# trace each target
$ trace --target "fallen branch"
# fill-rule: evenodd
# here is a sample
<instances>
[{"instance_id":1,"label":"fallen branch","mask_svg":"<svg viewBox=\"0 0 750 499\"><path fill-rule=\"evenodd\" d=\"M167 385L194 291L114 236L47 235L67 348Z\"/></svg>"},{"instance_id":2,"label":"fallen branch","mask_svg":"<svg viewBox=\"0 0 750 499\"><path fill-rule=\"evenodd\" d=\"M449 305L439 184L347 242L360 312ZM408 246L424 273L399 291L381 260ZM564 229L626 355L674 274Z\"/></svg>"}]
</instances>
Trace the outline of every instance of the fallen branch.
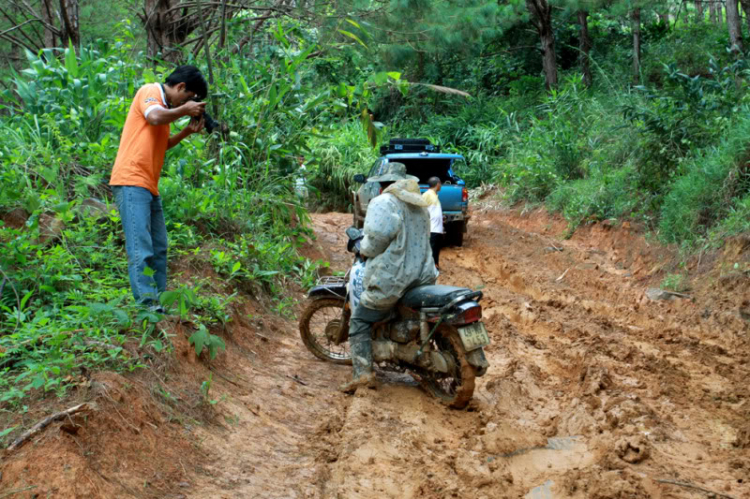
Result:
<instances>
[{"instance_id":1,"label":"fallen branch","mask_svg":"<svg viewBox=\"0 0 750 499\"><path fill-rule=\"evenodd\" d=\"M39 433L50 424L80 412L84 412L95 409L95 406L91 403L84 403L54 414L44 419L25 432L14 441L8 448L8 452L15 450L29 439Z\"/></svg>"},{"instance_id":2,"label":"fallen branch","mask_svg":"<svg viewBox=\"0 0 750 499\"><path fill-rule=\"evenodd\" d=\"M569 272L570 268L569 268L565 270L564 273L557 278L556 281L557 282L561 281L566 275Z\"/></svg>"},{"instance_id":3,"label":"fallen branch","mask_svg":"<svg viewBox=\"0 0 750 499\"><path fill-rule=\"evenodd\" d=\"M673 291L665 290L664 291L664 292L670 295L676 296L692 300L692 298L691 296L686 294Z\"/></svg>"},{"instance_id":4,"label":"fallen branch","mask_svg":"<svg viewBox=\"0 0 750 499\"><path fill-rule=\"evenodd\" d=\"M736 499L732 496L706 489L689 483L665 479L658 479L657 482L660 483L669 484L679 486L696 490L703 492L707 494L728 499Z\"/></svg>"},{"instance_id":5,"label":"fallen branch","mask_svg":"<svg viewBox=\"0 0 750 499\"><path fill-rule=\"evenodd\" d=\"M308 386L308 383L307 383L303 381L296 375L287 375L287 377L304 386Z\"/></svg>"}]
</instances>

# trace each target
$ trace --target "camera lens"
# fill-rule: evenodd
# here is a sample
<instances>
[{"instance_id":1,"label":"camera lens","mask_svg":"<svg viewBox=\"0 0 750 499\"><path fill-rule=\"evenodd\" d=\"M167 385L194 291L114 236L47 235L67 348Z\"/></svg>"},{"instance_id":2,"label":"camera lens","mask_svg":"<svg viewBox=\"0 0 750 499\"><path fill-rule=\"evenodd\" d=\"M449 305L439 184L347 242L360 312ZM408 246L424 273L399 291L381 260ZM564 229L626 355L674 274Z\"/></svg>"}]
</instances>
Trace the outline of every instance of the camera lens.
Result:
<instances>
[{"instance_id":1,"label":"camera lens","mask_svg":"<svg viewBox=\"0 0 750 499\"><path fill-rule=\"evenodd\" d=\"M214 120L208 113L204 112L203 116L204 120L204 125L208 133L212 133L215 129L219 127L219 123Z\"/></svg>"}]
</instances>

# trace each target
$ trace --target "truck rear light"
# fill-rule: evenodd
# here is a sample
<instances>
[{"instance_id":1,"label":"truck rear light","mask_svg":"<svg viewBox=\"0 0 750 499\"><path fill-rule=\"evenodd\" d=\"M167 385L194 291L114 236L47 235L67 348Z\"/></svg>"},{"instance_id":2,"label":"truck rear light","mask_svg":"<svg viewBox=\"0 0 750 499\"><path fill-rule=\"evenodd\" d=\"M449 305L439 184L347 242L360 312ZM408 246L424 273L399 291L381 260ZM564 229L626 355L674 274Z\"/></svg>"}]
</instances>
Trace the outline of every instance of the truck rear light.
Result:
<instances>
[{"instance_id":1,"label":"truck rear light","mask_svg":"<svg viewBox=\"0 0 750 499\"><path fill-rule=\"evenodd\" d=\"M462 201L464 202L468 202L469 197L469 193L467 188L465 186L462 191Z\"/></svg>"}]
</instances>

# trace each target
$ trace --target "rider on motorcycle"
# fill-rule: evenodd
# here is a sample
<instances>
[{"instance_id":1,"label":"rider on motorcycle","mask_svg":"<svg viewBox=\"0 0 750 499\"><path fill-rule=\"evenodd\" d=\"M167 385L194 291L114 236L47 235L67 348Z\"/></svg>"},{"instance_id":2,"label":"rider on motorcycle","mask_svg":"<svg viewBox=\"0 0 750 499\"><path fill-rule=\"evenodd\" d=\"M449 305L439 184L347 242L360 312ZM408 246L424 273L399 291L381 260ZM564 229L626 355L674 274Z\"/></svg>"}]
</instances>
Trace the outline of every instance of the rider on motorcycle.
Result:
<instances>
[{"instance_id":1,"label":"rider on motorcycle","mask_svg":"<svg viewBox=\"0 0 750 499\"><path fill-rule=\"evenodd\" d=\"M401 163L389 163L386 173L368 180L378 182L385 187L381 195L374 198L369 204L364 224L364 238L361 243L360 254L367 259L363 280L364 291L350 318L349 340L353 367L353 380L339 387L344 393L352 393L362 386L374 386L375 379L372 370L372 328L374 324L386 320L399 299L410 289L416 286L434 284L437 274L430 245L430 219L417 182L417 178L406 174L406 166Z\"/></svg>"}]
</instances>

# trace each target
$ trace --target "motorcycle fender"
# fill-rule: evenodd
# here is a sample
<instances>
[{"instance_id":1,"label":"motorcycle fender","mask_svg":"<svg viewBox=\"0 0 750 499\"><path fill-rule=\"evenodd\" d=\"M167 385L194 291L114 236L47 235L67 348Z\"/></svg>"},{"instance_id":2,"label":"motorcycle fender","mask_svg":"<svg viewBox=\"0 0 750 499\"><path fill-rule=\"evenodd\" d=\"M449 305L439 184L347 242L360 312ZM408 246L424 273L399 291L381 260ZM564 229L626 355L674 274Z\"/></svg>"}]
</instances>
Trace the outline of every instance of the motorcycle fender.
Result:
<instances>
[{"instance_id":1,"label":"motorcycle fender","mask_svg":"<svg viewBox=\"0 0 750 499\"><path fill-rule=\"evenodd\" d=\"M322 285L313 287L308 293L308 297L312 299L329 298L346 298L346 287L345 283L340 285Z\"/></svg>"},{"instance_id":2,"label":"motorcycle fender","mask_svg":"<svg viewBox=\"0 0 750 499\"><path fill-rule=\"evenodd\" d=\"M466 354L467 360L471 365L477 368L477 376L482 377L486 372L490 365L481 347Z\"/></svg>"}]
</instances>

